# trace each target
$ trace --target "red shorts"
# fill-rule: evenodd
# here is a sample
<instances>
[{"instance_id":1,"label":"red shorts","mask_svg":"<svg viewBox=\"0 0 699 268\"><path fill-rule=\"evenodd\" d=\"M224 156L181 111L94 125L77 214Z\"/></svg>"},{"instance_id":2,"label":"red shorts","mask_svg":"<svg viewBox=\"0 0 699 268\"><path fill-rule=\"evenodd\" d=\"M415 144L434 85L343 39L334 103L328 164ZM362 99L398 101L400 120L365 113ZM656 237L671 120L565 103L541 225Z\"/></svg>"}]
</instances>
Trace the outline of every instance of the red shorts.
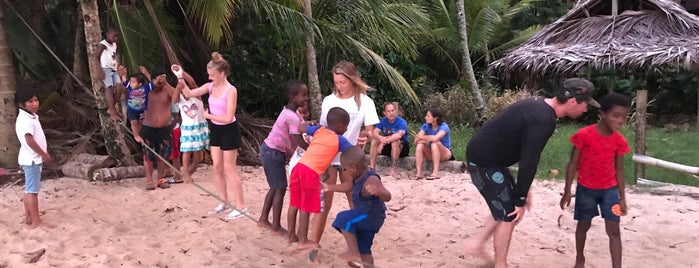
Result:
<instances>
[{"instance_id":1,"label":"red shorts","mask_svg":"<svg viewBox=\"0 0 699 268\"><path fill-rule=\"evenodd\" d=\"M180 157L180 148L179 150L180 145L180 141L181 131L179 127L172 130L173 142L172 151L169 160L173 160L176 158Z\"/></svg>"},{"instance_id":2,"label":"red shorts","mask_svg":"<svg viewBox=\"0 0 699 268\"><path fill-rule=\"evenodd\" d=\"M299 163L294 166L291 173L289 186L290 194L290 205L295 207L302 211L316 214L321 212L321 192L322 186L320 180L320 176L313 170L301 163Z\"/></svg>"}]
</instances>

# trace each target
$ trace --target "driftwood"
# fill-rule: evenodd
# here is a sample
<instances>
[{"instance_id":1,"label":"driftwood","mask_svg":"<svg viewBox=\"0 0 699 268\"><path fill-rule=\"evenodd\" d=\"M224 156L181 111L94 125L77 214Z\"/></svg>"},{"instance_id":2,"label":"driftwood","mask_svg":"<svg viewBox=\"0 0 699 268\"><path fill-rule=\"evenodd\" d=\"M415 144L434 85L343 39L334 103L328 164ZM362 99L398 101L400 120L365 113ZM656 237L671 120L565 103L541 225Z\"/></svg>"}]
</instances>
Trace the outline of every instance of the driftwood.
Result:
<instances>
[{"instance_id":1,"label":"driftwood","mask_svg":"<svg viewBox=\"0 0 699 268\"><path fill-rule=\"evenodd\" d=\"M70 160L62 166L62 173L66 176L85 179L89 180L93 178L93 174L96 169L109 167L113 166L118 162L113 158L109 156L97 155L93 155L84 153L78 155Z\"/></svg>"},{"instance_id":2,"label":"driftwood","mask_svg":"<svg viewBox=\"0 0 699 268\"><path fill-rule=\"evenodd\" d=\"M145 177L145 172L143 166L130 166L128 167L100 168L96 170L91 178L94 181L101 181L105 182L130 178Z\"/></svg>"}]
</instances>

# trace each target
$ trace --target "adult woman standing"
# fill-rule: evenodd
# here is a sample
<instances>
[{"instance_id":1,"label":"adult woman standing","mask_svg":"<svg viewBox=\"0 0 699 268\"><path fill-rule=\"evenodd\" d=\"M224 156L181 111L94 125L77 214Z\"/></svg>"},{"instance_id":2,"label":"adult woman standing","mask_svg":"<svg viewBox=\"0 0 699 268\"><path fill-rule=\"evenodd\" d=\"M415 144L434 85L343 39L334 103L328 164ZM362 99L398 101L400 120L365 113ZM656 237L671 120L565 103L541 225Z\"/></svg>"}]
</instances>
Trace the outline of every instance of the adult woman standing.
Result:
<instances>
[{"instance_id":1,"label":"adult woman standing","mask_svg":"<svg viewBox=\"0 0 699 268\"><path fill-rule=\"evenodd\" d=\"M372 135L375 124L379 123L379 118L373 100L365 94L370 87L361 79L361 78L354 64L347 61L341 61L334 66L332 70L334 85L333 93L325 97L322 103L322 109L320 121L320 125L327 125L327 114L330 109L334 107L341 107L350 114L350 121L346 131L343 135L346 138L353 144L362 146L370 139L370 135ZM323 233L328 215L332 205L333 195L332 191L324 194L324 210L313 219L313 229L312 240L318 244ZM328 170L329 176L327 183L333 184L337 183L338 172L336 167L340 165L339 157L339 153L333 161L331 166ZM351 178L342 176L340 179L341 183L352 179ZM347 193L348 201L352 208L351 197L351 193ZM362 126L364 126L364 135L360 135Z\"/></svg>"},{"instance_id":2,"label":"adult woman standing","mask_svg":"<svg viewBox=\"0 0 699 268\"><path fill-rule=\"evenodd\" d=\"M189 98L209 94L208 102L210 110L204 110L204 117L211 121L210 128L210 147L214 170L215 179L218 195L228 203L227 180L232 184L236 210L231 211L225 218L231 220L245 216L247 209L244 199L242 182L238 173L236 164L238 152L241 142L241 132L239 124L236 120L235 115L237 103L237 90L227 79L230 67L227 61L217 52L213 52L211 61L207 65L207 73L211 82L207 83L196 89L190 89L185 85L182 93ZM219 213L231 209L224 204L220 204L208 213L212 214Z\"/></svg>"}]
</instances>

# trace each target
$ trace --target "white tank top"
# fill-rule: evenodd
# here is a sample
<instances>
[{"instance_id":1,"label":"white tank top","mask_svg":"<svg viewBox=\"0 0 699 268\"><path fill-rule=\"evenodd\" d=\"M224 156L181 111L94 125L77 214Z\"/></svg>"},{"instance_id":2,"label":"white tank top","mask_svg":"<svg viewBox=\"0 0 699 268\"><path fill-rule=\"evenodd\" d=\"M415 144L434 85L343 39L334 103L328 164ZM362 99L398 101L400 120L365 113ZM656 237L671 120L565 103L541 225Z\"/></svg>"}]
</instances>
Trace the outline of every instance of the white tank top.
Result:
<instances>
[{"instance_id":1,"label":"white tank top","mask_svg":"<svg viewBox=\"0 0 699 268\"><path fill-rule=\"evenodd\" d=\"M102 51L102 53L100 56L101 67L104 68L111 68L115 70L117 69L117 65L118 65L116 58L117 45L115 41L113 44L109 44L106 40L101 40L103 41L99 42L107 48Z\"/></svg>"}]
</instances>

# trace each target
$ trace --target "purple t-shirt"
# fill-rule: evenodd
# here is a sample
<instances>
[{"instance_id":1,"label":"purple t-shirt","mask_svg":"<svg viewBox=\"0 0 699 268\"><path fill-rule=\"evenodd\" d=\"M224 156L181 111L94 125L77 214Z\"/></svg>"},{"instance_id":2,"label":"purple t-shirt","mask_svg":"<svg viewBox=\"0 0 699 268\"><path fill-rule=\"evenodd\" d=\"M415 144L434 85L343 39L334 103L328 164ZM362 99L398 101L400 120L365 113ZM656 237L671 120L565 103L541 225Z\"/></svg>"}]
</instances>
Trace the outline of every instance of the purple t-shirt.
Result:
<instances>
[{"instance_id":1,"label":"purple t-shirt","mask_svg":"<svg viewBox=\"0 0 699 268\"><path fill-rule=\"evenodd\" d=\"M298 144L296 140L292 135L295 134L299 134L298 127L302 121L302 118L294 111L285 107L284 107L275 122L268 136L264 142L269 148L277 150L285 154L287 160L290 159Z\"/></svg>"}]
</instances>

